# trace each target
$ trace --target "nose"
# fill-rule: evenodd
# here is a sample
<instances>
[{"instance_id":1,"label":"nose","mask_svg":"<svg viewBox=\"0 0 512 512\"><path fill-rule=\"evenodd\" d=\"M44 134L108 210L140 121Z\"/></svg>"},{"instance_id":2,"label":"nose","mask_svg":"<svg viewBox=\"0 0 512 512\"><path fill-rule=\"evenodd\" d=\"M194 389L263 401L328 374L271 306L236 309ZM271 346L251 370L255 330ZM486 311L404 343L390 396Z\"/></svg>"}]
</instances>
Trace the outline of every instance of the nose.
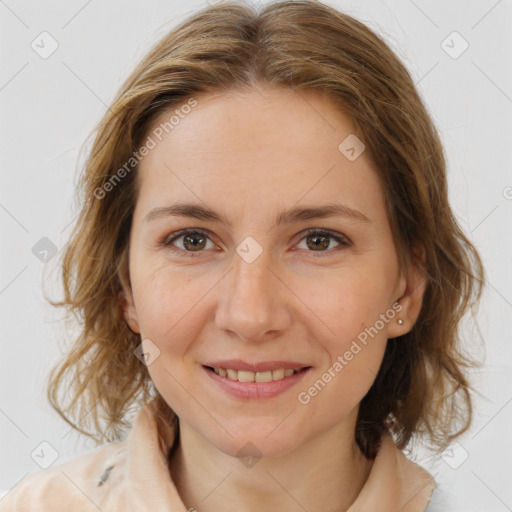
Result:
<instances>
[{"instance_id":1,"label":"nose","mask_svg":"<svg viewBox=\"0 0 512 512\"><path fill-rule=\"evenodd\" d=\"M272 268L268 248L257 259L249 263L235 253L232 267L225 279L220 291L221 297L217 308L215 320L217 327L242 340L255 342L267 340L271 337L276 337L287 329L291 323L291 315L289 309L291 292L283 282L276 269Z\"/></svg>"}]
</instances>

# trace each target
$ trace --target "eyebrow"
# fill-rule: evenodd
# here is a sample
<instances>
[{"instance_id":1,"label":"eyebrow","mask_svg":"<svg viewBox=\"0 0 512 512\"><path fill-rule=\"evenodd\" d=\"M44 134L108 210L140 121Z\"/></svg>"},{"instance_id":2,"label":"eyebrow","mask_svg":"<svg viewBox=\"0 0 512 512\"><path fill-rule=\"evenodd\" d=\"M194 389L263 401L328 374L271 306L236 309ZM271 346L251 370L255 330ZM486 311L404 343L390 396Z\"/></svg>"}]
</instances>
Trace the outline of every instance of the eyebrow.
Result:
<instances>
[{"instance_id":1,"label":"eyebrow","mask_svg":"<svg viewBox=\"0 0 512 512\"><path fill-rule=\"evenodd\" d=\"M297 223L302 221L337 216L343 216L359 222L371 223L371 220L361 212L345 205L335 203L331 203L324 206L302 207L295 207L280 213L274 221L276 226L283 224ZM160 218L170 216L180 216L223 223L230 228L232 228L231 222L223 215L200 203L178 203L170 206L158 207L151 210L144 218L144 222L148 222Z\"/></svg>"}]
</instances>

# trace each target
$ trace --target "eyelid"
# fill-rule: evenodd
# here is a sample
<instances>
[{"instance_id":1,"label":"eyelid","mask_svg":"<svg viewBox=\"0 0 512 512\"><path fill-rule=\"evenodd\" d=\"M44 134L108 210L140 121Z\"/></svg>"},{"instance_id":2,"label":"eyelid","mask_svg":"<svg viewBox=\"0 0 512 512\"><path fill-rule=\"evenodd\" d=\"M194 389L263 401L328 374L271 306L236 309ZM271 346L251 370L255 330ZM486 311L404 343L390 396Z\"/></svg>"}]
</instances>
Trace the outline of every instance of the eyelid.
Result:
<instances>
[{"instance_id":1,"label":"eyelid","mask_svg":"<svg viewBox=\"0 0 512 512\"><path fill-rule=\"evenodd\" d=\"M162 246L165 248L170 248L174 252L180 252L185 253L193 256L200 253L206 251L186 251L177 247L173 246L173 242L186 235L191 234L204 234L208 240L210 240L213 244L212 235L213 235L209 230L202 228L185 228L172 233L164 238L158 245Z\"/></svg>"},{"instance_id":2,"label":"eyelid","mask_svg":"<svg viewBox=\"0 0 512 512\"><path fill-rule=\"evenodd\" d=\"M302 231L297 235L299 237L297 241L294 245L296 245L304 239L314 234L329 237L336 241L339 245L337 247L323 251L305 251L312 253L314 256L329 255L336 251L340 247L344 247L346 248L352 246L352 242L346 235L323 228L309 228ZM207 239L214 243L212 239L212 234L208 229L202 228L185 228L174 232L166 237L158 244L166 248L170 248L171 251L183 253L187 256L195 257L206 251L187 251L173 246L173 242L182 237L188 234L202 234L207 235Z\"/></svg>"},{"instance_id":3,"label":"eyelid","mask_svg":"<svg viewBox=\"0 0 512 512\"><path fill-rule=\"evenodd\" d=\"M328 236L334 239L342 245L348 246L353 244L346 235L323 228L309 228L299 234L300 237L299 242L303 239L312 234L319 234L323 236ZM328 252L326 251L318 251L321 252Z\"/></svg>"}]
</instances>

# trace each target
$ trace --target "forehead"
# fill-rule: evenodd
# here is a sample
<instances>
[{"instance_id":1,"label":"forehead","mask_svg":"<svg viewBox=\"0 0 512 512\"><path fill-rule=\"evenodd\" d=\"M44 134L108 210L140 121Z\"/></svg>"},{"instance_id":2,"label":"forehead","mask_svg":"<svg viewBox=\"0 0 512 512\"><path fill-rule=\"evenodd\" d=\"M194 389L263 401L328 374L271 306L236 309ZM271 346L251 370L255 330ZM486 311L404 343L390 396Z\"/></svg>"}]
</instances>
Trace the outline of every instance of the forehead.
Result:
<instances>
[{"instance_id":1,"label":"forehead","mask_svg":"<svg viewBox=\"0 0 512 512\"><path fill-rule=\"evenodd\" d=\"M179 138L182 150L200 144L204 151L222 151L234 154L254 149L262 149L274 146L307 151L314 146L320 149L332 149L336 150L341 140L355 131L351 120L328 95L308 90L302 91L294 91L288 88L262 87L245 91L233 91L213 93L201 93L193 97L196 105L183 114L174 117L175 124L169 134L164 135L166 141L172 144L172 139ZM164 125L174 113L178 114L185 104L183 103L161 113L153 123L152 129ZM246 145L242 148L234 143L243 141Z\"/></svg>"},{"instance_id":2,"label":"forehead","mask_svg":"<svg viewBox=\"0 0 512 512\"><path fill-rule=\"evenodd\" d=\"M340 144L354 136L354 127L350 119L328 96L309 91L294 92L290 89L263 88L250 91L202 94L194 96L196 104L184 113L178 105L164 112L156 119L148 132L150 136L177 111L177 123L162 138L142 161L139 168L140 199L145 200L149 195L154 201L167 202L186 196L211 204L221 205L228 197L231 202L244 201L244 205L256 208L276 204L288 206L303 199L311 200L357 202L380 194L377 176L364 152L354 160L350 160L340 149Z\"/></svg>"}]
</instances>

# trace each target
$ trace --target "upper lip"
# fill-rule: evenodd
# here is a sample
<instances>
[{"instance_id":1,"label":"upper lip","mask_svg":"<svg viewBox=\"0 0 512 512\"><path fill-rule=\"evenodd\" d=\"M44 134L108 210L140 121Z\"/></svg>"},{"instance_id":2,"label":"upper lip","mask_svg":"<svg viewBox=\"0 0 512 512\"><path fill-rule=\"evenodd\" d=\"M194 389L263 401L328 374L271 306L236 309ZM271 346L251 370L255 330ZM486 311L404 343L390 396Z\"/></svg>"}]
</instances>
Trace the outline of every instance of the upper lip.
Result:
<instances>
[{"instance_id":1,"label":"upper lip","mask_svg":"<svg viewBox=\"0 0 512 512\"><path fill-rule=\"evenodd\" d=\"M299 362L293 361L271 361L250 363L237 359L230 359L228 360L221 360L210 362L204 365L214 368L220 368L246 371L259 372L270 371L280 369L302 369L310 366Z\"/></svg>"}]
</instances>

